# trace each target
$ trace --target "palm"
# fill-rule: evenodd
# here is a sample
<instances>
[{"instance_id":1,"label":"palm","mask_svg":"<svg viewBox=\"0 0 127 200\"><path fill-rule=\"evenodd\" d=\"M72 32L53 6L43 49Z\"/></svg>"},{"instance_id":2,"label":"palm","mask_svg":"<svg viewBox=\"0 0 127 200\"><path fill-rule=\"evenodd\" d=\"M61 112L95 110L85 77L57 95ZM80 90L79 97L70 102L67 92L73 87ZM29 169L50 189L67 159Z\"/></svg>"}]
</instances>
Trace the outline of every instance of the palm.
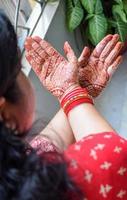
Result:
<instances>
[{"instance_id":1,"label":"palm","mask_svg":"<svg viewBox=\"0 0 127 200\"><path fill-rule=\"evenodd\" d=\"M97 46L89 57L88 49L85 49L85 50L81 55L79 59L79 69L78 78L79 82L82 87L86 87L90 95L94 97L98 96L106 85L109 79L113 73L120 62L122 57L118 57L119 52L121 48L121 43L117 43L118 39L118 35L116 38L116 36L112 39L111 35L106 37L105 37ZM26 49L29 54L27 55L27 59L33 67L33 68L43 84L49 89L53 91L55 86L58 81L59 76L61 77L61 81L60 81L62 84L62 79L65 75L63 74L69 75L72 69L70 66L67 71L62 70L64 65L68 66L69 64L66 59L55 50L50 44L43 40L37 37L33 38L35 39L29 38L28 42L30 46L30 51L27 44ZM55 73L56 69L57 68L58 73ZM36 55L36 61L34 58ZM57 74L57 76L54 75ZM36 45L31 45L34 44ZM60 87L60 82L59 85Z\"/></svg>"},{"instance_id":2,"label":"palm","mask_svg":"<svg viewBox=\"0 0 127 200\"><path fill-rule=\"evenodd\" d=\"M89 92L89 94L95 97L99 95L107 84L112 75L115 71L121 61L121 56L118 56L122 47L122 43L117 41L119 39L118 35L114 35L112 38L110 35L106 37L99 43L90 56L88 61L86 65L82 67L79 68L79 82L82 87L86 87Z\"/></svg>"},{"instance_id":3,"label":"palm","mask_svg":"<svg viewBox=\"0 0 127 200\"><path fill-rule=\"evenodd\" d=\"M79 68L79 82L82 87L86 87L91 95L94 97L98 96L103 89L106 85L109 79L109 75L107 71L107 67L103 67L105 66L103 62L93 56L91 56L87 65L83 68Z\"/></svg>"},{"instance_id":4,"label":"palm","mask_svg":"<svg viewBox=\"0 0 127 200\"><path fill-rule=\"evenodd\" d=\"M74 53L68 44L65 45L65 50L67 57L69 61L68 61L57 52L50 44L43 40L41 40L37 36L36 41L37 39L36 43L32 38L29 38L28 45L28 47L26 44L26 47L28 54L26 55L27 59L32 66L35 72L45 87L55 96L59 98L60 98L69 87L77 82L77 59L74 54ZM40 45L44 47L40 50ZM34 47L33 43L34 44L36 45ZM39 42L39 46L38 44L37 42Z\"/></svg>"},{"instance_id":5,"label":"palm","mask_svg":"<svg viewBox=\"0 0 127 200\"><path fill-rule=\"evenodd\" d=\"M75 84L76 77L77 73L75 68L74 70L74 66L65 60L59 63L56 62L55 66L54 64L54 68L49 74L48 72L46 77L41 79L41 82L42 80L44 86L55 96L61 98L61 97L67 89L70 86L74 84ZM44 68L44 65L43 66Z\"/></svg>"}]
</instances>

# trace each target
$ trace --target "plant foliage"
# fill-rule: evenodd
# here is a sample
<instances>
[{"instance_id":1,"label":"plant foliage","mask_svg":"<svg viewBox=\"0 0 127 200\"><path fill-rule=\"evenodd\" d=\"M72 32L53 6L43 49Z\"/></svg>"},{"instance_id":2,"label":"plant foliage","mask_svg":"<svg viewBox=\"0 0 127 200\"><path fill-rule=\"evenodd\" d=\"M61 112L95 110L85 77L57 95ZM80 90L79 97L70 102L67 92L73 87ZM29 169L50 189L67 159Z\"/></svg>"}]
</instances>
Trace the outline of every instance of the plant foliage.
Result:
<instances>
[{"instance_id":1,"label":"plant foliage","mask_svg":"<svg viewBox=\"0 0 127 200\"><path fill-rule=\"evenodd\" d=\"M109 1L99 0L66 0L66 14L67 26L70 31L74 31L79 25L84 24L85 24L84 29L88 31L86 31L86 36L88 39L94 46L97 45L104 36L109 33L118 33L120 36L121 41L123 41L123 42L127 40L127 0L113 0ZM110 9L108 14L107 9L109 9L109 5L112 8L110 12ZM110 15L109 17L109 13L111 13Z\"/></svg>"},{"instance_id":2,"label":"plant foliage","mask_svg":"<svg viewBox=\"0 0 127 200\"><path fill-rule=\"evenodd\" d=\"M81 22L84 16L84 11L79 0L72 0L74 1L67 0L67 26L69 30L69 31L73 31Z\"/></svg>"}]
</instances>

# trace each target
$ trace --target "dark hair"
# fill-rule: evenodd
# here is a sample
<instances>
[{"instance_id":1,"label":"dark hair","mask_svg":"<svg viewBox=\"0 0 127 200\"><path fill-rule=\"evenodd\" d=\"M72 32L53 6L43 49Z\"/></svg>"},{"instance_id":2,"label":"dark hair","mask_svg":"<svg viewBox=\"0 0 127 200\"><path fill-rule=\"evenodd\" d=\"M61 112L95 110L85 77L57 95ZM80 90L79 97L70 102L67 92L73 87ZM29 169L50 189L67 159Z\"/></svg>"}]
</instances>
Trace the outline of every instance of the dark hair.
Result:
<instances>
[{"instance_id":1,"label":"dark hair","mask_svg":"<svg viewBox=\"0 0 127 200\"><path fill-rule=\"evenodd\" d=\"M29 146L23 142L16 136L15 136L13 132L5 127L3 123L0 122L0 199L3 200L73 200L82 199L78 189L76 187L67 173L66 165L61 155L57 153L58 154L50 153L44 153L41 157L37 155L35 151Z\"/></svg>"},{"instance_id":2,"label":"dark hair","mask_svg":"<svg viewBox=\"0 0 127 200\"><path fill-rule=\"evenodd\" d=\"M16 102L17 100L17 92L19 89L17 85L16 80L17 75L21 69L20 58L20 52L17 46L17 39L16 34L12 25L10 21L7 16L6 16L2 10L0 10L0 96L3 96L9 100L7 101Z\"/></svg>"}]
</instances>

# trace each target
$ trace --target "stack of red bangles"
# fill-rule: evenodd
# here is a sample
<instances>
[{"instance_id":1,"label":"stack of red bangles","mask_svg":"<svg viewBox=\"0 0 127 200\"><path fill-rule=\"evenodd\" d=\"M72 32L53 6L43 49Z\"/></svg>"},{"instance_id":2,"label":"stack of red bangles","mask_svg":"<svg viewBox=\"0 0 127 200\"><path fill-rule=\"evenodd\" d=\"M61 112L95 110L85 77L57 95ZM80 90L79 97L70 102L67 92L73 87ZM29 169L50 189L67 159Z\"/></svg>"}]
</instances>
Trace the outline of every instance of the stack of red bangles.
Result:
<instances>
[{"instance_id":1,"label":"stack of red bangles","mask_svg":"<svg viewBox=\"0 0 127 200\"><path fill-rule=\"evenodd\" d=\"M78 105L82 104L83 103L87 103L94 104L93 101L92 97L90 96L85 88L81 88L80 86L74 89L70 92L65 95L62 99L60 103L61 103L61 107L62 107L66 115L68 115L69 111L71 110Z\"/></svg>"}]
</instances>

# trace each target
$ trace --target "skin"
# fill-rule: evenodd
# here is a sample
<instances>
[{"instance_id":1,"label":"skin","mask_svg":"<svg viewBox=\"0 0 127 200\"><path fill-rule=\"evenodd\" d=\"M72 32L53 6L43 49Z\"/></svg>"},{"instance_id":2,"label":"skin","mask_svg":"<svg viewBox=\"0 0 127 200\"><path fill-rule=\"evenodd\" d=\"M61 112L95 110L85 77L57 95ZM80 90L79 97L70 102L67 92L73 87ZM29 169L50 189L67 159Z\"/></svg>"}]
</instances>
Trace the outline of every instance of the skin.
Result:
<instances>
[{"instance_id":1,"label":"skin","mask_svg":"<svg viewBox=\"0 0 127 200\"><path fill-rule=\"evenodd\" d=\"M7 127L12 129L15 130L15 134L19 134L24 132L30 129L33 123L35 116L35 97L33 88L30 82L26 76L25 76L21 71L17 77L17 82L20 92L20 96L19 101L15 104L13 104L8 101L3 97L0 98L0 110L1 120L5 120L4 121Z\"/></svg>"},{"instance_id":2,"label":"skin","mask_svg":"<svg viewBox=\"0 0 127 200\"><path fill-rule=\"evenodd\" d=\"M122 58L119 54L123 45L122 43L118 41L120 37L116 34L114 35L107 35L95 48L91 54L90 55L90 51L87 46L84 49L81 55L78 60L78 77L77 77L79 82L82 87L86 87L89 93L92 97L96 97L100 94L107 84L121 62ZM42 39L38 37L32 37L34 38L29 37L26 41L25 47L27 51L26 56L26 57L28 61L33 67L33 69L38 76L41 82L45 85L45 77L48 77L51 71L51 69L55 69L57 65L58 66L67 63L67 59L66 59L55 50L51 45L51 44ZM66 47L66 42L65 45Z\"/></svg>"},{"instance_id":3,"label":"skin","mask_svg":"<svg viewBox=\"0 0 127 200\"><path fill-rule=\"evenodd\" d=\"M94 97L96 97L100 94L107 84L111 78L114 73L121 62L122 58L119 54L123 46L122 42L119 42L119 37L116 33L115 35L109 35L106 37L99 43L91 54L87 63L85 67L80 67L79 72L79 82L82 87L86 87L89 92L90 95ZM110 38L111 38L110 42L108 42Z\"/></svg>"},{"instance_id":4,"label":"skin","mask_svg":"<svg viewBox=\"0 0 127 200\"><path fill-rule=\"evenodd\" d=\"M86 103L84 103L79 105L74 108L69 112L68 117L69 122L74 134L76 141L78 141L82 139L82 138L87 136L91 134L95 134L105 132L115 132L115 131L112 127L100 114L92 104Z\"/></svg>"},{"instance_id":5,"label":"skin","mask_svg":"<svg viewBox=\"0 0 127 200\"><path fill-rule=\"evenodd\" d=\"M59 68L59 60L64 61L63 57L48 43L42 43L45 41L37 37L33 37L35 38L28 38L25 45L27 53L26 56L27 59L30 64L42 83L43 83L43 77L46 78L46 74L48 76L51 70L51 68L58 66ZM113 43L115 52L115 56L112 60L111 65L107 66L106 70L110 69L109 78L111 78L111 75L114 73L118 66L121 60L121 56L118 56L121 48L122 48L122 44L120 44L119 48L115 48L115 44L116 44L118 40L118 36L115 35L115 37L110 35L103 39L98 45L91 56L88 50L89 49L85 47L78 61L80 64L79 70L87 67L89 57L90 55L91 61L96 55L98 56L98 60L100 60L100 56L106 48L106 45ZM51 137L52 133L50 126L51 127L60 135L66 146L68 146L75 141L74 140L72 129L65 114L63 112L61 108L60 110L51 121L47 127L46 127L41 134L49 135L47 136ZM100 75L106 78L104 81L106 86L107 82L107 76L103 76L104 72L103 68L104 62L103 60L99 73L99 77ZM68 58L74 55L70 47L69 48ZM95 93L99 94L102 90L97 93L96 87L92 87L94 88L92 91L94 96ZM57 62L54 62L54 56L56 56L57 54ZM109 55L111 51L110 48L106 55ZM54 63L54 66L50 66L50 63ZM51 59L52 57L53 61ZM93 70L90 71L93 72ZM57 72L56 75L58 75ZM77 138L77 136L74 137ZM58 122L59 119L59 124ZM57 137L56 140L57 142Z\"/></svg>"}]
</instances>

